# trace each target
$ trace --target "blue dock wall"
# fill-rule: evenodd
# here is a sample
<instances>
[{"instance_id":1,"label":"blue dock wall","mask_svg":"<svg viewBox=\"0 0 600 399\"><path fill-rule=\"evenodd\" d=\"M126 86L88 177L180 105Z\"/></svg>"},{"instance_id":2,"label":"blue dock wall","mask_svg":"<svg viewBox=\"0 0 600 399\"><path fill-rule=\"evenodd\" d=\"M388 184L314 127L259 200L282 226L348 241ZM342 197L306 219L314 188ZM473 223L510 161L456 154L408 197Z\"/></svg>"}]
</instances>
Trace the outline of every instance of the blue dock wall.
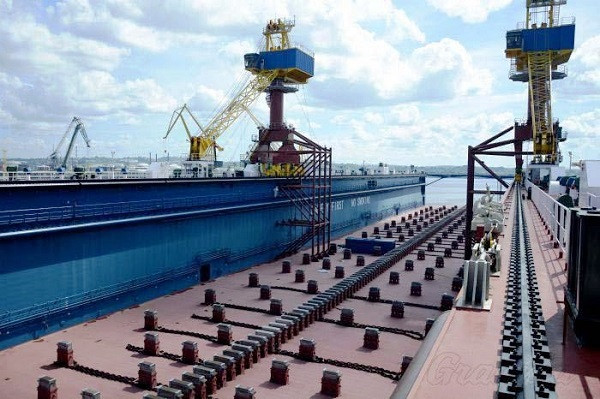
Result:
<instances>
[{"instance_id":1,"label":"blue dock wall","mask_svg":"<svg viewBox=\"0 0 600 399\"><path fill-rule=\"evenodd\" d=\"M20 186L8 196L14 202L1 201L5 216L13 211L48 209L39 205L50 203L60 208L66 201L78 201L78 207L92 206L96 208L117 202L130 202L139 199L162 202L188 196L238 195L239 201L222 201L211 206L195 207L184 206L176 209L152 208L142 212L129 213L126 217L106 211L103 215L84 215L64 220L25 222L13 217L0 234L0 348L10 346L92 318L197 284L204 277L214 278L235 272L272 259L299 233L288 226L277 226L276 221L289 219L296 212L286 199L274 197L275 179L265 180L250 186L231 181L199 185L186 183L172 191L166 184L134 184L135 190L116 185L101 185L77 189L69 185L57 187L61 195L38 188L39 194L33 196ZM332 236L339 236L407 208L422 205L424 200L424 177L392 177L375 179L363 178L335 179L332 206ZM252 199L245 192L251 188Z\"/></svg>"}]
</instances>

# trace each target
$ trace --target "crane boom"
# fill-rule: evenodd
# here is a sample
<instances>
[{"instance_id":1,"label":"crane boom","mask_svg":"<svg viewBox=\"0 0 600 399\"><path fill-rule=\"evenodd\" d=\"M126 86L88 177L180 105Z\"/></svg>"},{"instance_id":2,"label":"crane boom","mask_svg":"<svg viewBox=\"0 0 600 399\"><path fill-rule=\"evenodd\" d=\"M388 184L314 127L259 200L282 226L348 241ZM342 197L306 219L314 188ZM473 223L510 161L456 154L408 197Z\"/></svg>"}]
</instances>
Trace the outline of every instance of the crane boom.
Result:
<instances>
[{"instance_id":1,"label":"crane boom","mask_svg":"<svg viewBox=\"0 0 600 399\"><path fill-rule=\"evenodd\" d=\"M205 128L202 135L192 138L190 145L190 160L197 160L204 159L208 154L211 148L215 147L216 141L238 118L257 98L270 84L278 74L278 72L270 70L258 74L243 87L223 109L215 115Z\"/></svg>"},{"instance_id":2,"label":"crane boom","mask_svg":"<svg viewBox=\"0 0 600 399\"><path fill-rule=\"evenodd\" d=\"M204 131L200 124L187 105L188 104L184 104L183 106L173 111L171 119L169 123L167 131L163 139L166 139L176 124L178 120L181 120L189 140L192 141L192 135L190 131L187 123L184 117L183 113L187 112L194 122L199 130L202 132Z\"/></svg>"},{"instance_id":3,"label":"crane boom","mask_svg":"<svg viewBox=\"0 0 600 399\"><path fill-rule=\"evenodd\" d=\"M253 114L249 108L245 108L246 113L248 114L251 119L252 119L259 129L262 128L266 128L266 126Z\"/></svg>"},{"instance_id":4,"label":"crane boom","mask_svg":"<svg viewBox=\"0 0 600 399\"><path fill-rule=\"evenodd\" d=\"M53 166L56 167L56 164L59 158L59 153L67 138L72 131L71 137L64 157L59 166L66 169L67 162L72 152L76 138L79 132L83 138L85 143L88 148L90 147L90 140L88 136L84 125L80 118L74 116L73 118L64 134L63 135L57 147L50 156Z\"/></svg>"},{"instance_id":5,"label":"crane boom","mask_svg":"<svg viewBox=\"0 0 600 399\"><path fill-rule=\"evenodd\" d=\"M289 34L296 21L276 19L270 20L264 29L265 45L264 49L258 53L244 54L245 69L255 75L233 97L229 102L216 113L201 132L194 137L187 131L190 142L189 163L189 169L193 171L207 168L200 163L216 159L216 151L221 148L216 144L216 140L235 122L244 111L248 112L258 125L262 126L248 110L262 92L269 91L270 86L276 81L281 81L281 83L304 84L314 74L314 56L298 48L292 47L289 38ZM169 133L174 123L179 117L180 113L174 112L167 134ZM201 162L197 165L190 163L194 162Z\"/></svg>"},{"instance_id":6,"label":"crane boom","mask_svg":"<svg viewBox=\"0 0 600 399\"><path fill-rule=\"evenodd\" d=\"M77 117L73 117L72 121L70 123L61 138L58 144L52 153L49 158L50 158L53 168L54 166L55 168L59 158L59 154L67 138L73 127L77 122L78 118Z\"/></svg>"}]
</instances>

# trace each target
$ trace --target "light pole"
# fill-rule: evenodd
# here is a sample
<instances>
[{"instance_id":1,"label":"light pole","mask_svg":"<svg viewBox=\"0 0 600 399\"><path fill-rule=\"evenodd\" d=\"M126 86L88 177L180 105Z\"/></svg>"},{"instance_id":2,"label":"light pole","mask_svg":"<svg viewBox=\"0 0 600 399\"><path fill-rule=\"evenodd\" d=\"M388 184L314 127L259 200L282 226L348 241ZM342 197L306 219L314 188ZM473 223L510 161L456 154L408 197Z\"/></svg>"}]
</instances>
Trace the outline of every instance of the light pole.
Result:
<instances>
[{"instance_id":1,"label":"light pole","mask_svg":"<svg viewBox=\"0 0 600 399\"><path fill-rule=\"evenodd\" d=\"M113 150L111 150L111 170L113 180L114 178L114 172L115 174L114 165L114 159L115 151Z\"/></svg>"},{"instance_id":2,"label":"light pole","mask_svg":"<svg viewBox=\"0 0 600 399\"><path fill-rule=\"evenodd\" d=\"M571 173L572 163L572 155L573 155L572 151L570 151L568 152L569 156L569 173Z\"/></svg>"}]
</instances>

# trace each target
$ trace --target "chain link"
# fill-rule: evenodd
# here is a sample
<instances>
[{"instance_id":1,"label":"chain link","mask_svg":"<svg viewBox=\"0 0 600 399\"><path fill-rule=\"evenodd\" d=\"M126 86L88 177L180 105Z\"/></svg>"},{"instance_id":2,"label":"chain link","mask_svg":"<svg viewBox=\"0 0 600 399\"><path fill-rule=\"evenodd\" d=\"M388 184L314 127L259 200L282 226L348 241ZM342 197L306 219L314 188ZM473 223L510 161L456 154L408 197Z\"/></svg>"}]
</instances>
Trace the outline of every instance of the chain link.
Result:
<instances>
[{"instance_id":1,"label":"chain link","mask_svg":"<svg viewBox=\"0 0 600 399\"><path fill-rule=\"evenodd\" d=\"M412 330L407 330L398 328L382 326L364 324L358 323L354 323L350 325L343 324L338 320L324 318L319 321L338 325L348 327L365 329L366 328L375 328L383 332L386 332L394 334L403 335L416 340L424 340L424 335L420 332Z\"/></svg>"},{"instance_id":2,"label":"chain link","mask_svg":"<svg viewBox=\"0 0 600 399\"><path fill-rule=\"evenodd\" d=\"M370 300L368 297L355 295L352 295L348 298L367 301L372 302L389 304L393 304L394 300L388 299L384 299ZM441 310L439 306L422 304L409 302L401 302L405 305L404 306L412 307L416 307L425 309L436 310Z\"/></svg>"},{"instance_id":3,"label":"chain link","mask_svg":"<svg viewBox=\"0 0 600 399\"><path fill-rule=\"evenodd\" d=\"M138 386L138 382L137 378L121 375L111 373L89 367L81 365L75 361L73 366L67 366L65 367L79 372L88 375L95 377L118 382L134 386ZM58 366L62 366L57 362L53 363Z\"/></svg>"},{"instance_id":4,"label":"chain link","mask_svg":"<svg viewBox=\"0 0 600 399\"><path fill-rule=\"evenodd\" d=\"M156 355L150 355L144 352L144 348L135 346L128 343L125 348L125 349L132 352L135 352L149 356L153 356L165 358L171 360L182 363L184 363L180 355L163 351L159 351ZM199 358L196 364L202 364L203 360Z\"/></svg>"},{"instance_id":5,"label":"chain link","mask_svg":"<svg viewBox=\"0 0 600 399\"><path fill-rule=\"evenodd\" d=\"M156 331L161 332L172 334L189 336L202 339L213 342L217 343L217 337L206 334L199 333L191 331L179 330L171 329L164 327L161 326L157 327Z\"/></svg>"},{"instance_id":6,"label":"chain link","mask_svg":"<svg viewBox=\"0 0 600 399\"><path fill-rule=\"evenodd\" d=\"M280 286L270 286L271 289L282 290L292 291L297 292L308 294L308 291L304 289L296 288L292 287Z\"/></svg>"},{"instance_id":7,"label":"chain link","mask_svg":"<svg viewBox=\"0 0 600 399\"><path fill-rule=\"evenodd\" d=\"M304 358L298 353L280 349L275 353L282 355L291 357L297 359L315 363L328 364L339 367L357 370L359 371L377 374L396 381L400 379L400 373L391 371L380 367L350 362L341 361L336 359L329 359L315 356L313 360L308 360Z\"/></svg>"},{"instance_id":8,"label":"chain link","mask_svg":"<svg viewBox=\"0 0 600 399\"><path fill-rule=\"evenodd\" d=\"M229 303L224 303L220 302L218 303L224 306L224 307L229 308L247 311L269 314L269 310L264 309L256 307L252 307L240 305Z\"/></svg>"},{"instance_id":9,"label":"chain link","mask_svg":"<svg viewBox=\"0 0 600 399\"><path fill-rule=\"evenodd\" d=\"M227 319L223 322L234 326L236 326L251 329L261 329L262 327L258 325L251 324L242 322L237 322L230 320ZM211 317L193 314L190 318L194 319L209 321L213 321Z\"/></svg>"}]
</instances>

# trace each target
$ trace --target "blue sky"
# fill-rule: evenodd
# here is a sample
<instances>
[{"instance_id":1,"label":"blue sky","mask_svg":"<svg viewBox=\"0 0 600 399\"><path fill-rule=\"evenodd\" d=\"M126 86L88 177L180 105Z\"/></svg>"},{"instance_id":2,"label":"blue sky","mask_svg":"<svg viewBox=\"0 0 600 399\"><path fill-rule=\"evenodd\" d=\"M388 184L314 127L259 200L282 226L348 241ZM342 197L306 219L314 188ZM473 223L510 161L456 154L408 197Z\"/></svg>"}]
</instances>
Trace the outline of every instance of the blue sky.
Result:
<instances>
[{"instance_id":1,"label":"blue sky","mask_svg":"<svg viewBox=\"0 0 600 399\"><path fill-rule=\"evenodd\" d=\"M182 0L173 1L93 0L36 1L0 0L0 147L11 157L43 157L49 155L75 114L85 122L93 148L84 150L80 140L79 155L143 156L151 153L182 155L188 151L183 128L173 131L167 140L162 140L173 109L187 102L202 123L207 123L216 108L244 76L243 53L257 51L263 26L270 17L295 17L296 23L291 39L315 52L315 77L297 93L286 96L286 120L311 138L333 148L334 162L380 162L423 165L466 164L466 146L479 142L526 116L526 85L508 80L509 61L504 58L504 34L525 19L525 0L489 0L317 1L238 1ZM569 78L553 82L553 110L570 136L562 148L564 156L571 150L575 159L600 159L597 135L600 128L600 27L592 0L570 0L561 10L561 17L576 16L576 49L568 66ZM222 160L235 161L246 151L257 128L246 115L220 138ZM251 108L260 120L268 122L268 110L263 94ZM512 165L512 159L489 159L491 165Z\"/></svg>"}]
</instances>

